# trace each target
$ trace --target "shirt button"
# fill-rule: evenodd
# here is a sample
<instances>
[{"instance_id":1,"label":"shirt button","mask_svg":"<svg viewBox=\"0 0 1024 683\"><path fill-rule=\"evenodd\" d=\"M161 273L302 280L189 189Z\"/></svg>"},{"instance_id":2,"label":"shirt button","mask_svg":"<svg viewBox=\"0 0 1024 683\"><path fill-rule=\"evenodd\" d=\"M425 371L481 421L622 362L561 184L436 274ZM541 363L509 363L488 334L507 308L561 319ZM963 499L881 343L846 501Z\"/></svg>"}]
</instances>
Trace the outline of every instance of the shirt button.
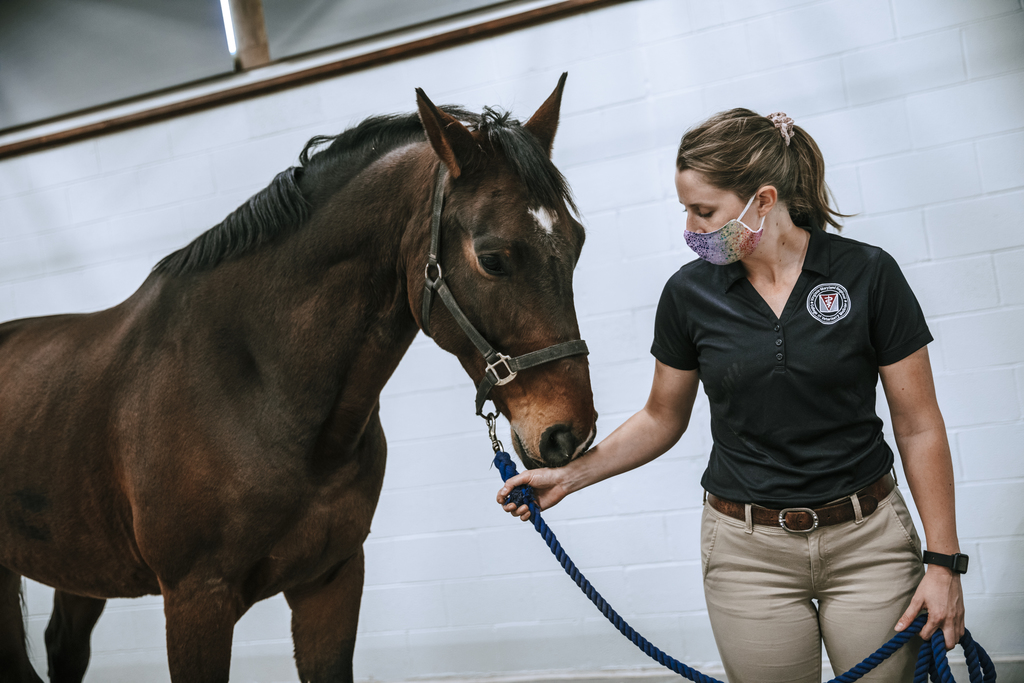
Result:
<instances>
[{"instance_id":1,"label":"shirt button","mask_svg":"<svg viewBox=\"0 0 1024 683\"><path fill-rule=\"evenodd\" d=\"M775 324L773 328L773 330L777 332L778 331L780 330L780 326L779 324Z\"/></svg>"},{"instance_id":2,"label":"shirt button","mask_svg":"<svg viewBox=\"0 0 1024 683\"><path fill-rule=\"evenodd\" d=\"M781 346L783 342L783 340L779 339L777 339L775 343L777 347L778 346Z\"/></svg>"},{"instance_id":3,"label":"shirt button","mask_svg":"<svg viewBox=\"0 0 1024 683\"><path fill-rule=\"evenodd\" d=\"M783 354L781 353L777 353L776 355L776 359L780 361L783 359Z\"/></svg>"}]
</instances>

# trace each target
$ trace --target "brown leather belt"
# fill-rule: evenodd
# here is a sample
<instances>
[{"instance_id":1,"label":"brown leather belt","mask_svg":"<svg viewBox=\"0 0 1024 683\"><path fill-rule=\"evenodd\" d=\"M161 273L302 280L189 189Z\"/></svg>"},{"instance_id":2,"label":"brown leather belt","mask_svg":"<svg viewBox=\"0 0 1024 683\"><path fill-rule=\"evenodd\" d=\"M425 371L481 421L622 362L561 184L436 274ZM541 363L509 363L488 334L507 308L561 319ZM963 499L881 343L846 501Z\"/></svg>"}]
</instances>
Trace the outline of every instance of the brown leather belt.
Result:
<instances>
[{"instance_id":1,"label":"brown leather belt","mask_svg":"<svg viewBox=\"0 0 1024 683\"><path fill-rule=\"evenodd\" d=\"M780 527L788 531L806 533L820 527L833 525L855 520L856 514L851 496L838 502L817 508L795 507L780 509L772 509L755 505L751 506L752 523L758 525ZM861 510L861 516L866 517L876 510L880 501L890 494L895 484L892 475L888 473L873 483L856 492ZM729 501L708 493L707 501L714 509L723 514L742 521L746 520L744 504Z\"/></svg>"}]
</instances>

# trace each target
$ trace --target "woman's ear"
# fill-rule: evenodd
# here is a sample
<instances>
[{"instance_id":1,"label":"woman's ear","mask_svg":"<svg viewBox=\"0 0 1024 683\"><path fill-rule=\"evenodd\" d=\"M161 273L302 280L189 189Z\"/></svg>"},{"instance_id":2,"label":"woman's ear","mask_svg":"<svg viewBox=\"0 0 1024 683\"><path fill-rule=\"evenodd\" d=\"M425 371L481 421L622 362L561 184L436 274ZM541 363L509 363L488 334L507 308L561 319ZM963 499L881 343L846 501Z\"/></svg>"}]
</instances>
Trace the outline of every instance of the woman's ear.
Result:
<instances>
[{"instance_id":1,"label":"woman's ear","mask_svg":"<svg viewBox=\"0 0 1024 683\"><path fill-rule=\"evenodd\" d=\"M755 200L755 204L759 218L768 214L778 203L778 193L776 187L769 185L759 187Z\"/></svg>"}]
</instances>

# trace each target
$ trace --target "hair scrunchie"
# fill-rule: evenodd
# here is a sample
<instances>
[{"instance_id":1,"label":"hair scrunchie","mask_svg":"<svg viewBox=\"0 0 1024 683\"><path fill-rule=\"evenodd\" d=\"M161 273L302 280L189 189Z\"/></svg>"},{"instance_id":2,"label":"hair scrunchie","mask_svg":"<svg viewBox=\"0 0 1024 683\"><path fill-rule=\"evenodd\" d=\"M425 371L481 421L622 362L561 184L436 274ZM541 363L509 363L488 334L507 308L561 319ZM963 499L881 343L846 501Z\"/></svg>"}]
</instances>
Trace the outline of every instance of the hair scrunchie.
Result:
<instances>
[{"instance_id":1,"label":"hair scrunchie","mask_svg":"<svg viewBox=\"0 0 1024 683\"><path fill-rule=\"evenodd\" d=\"M766 116L774 125L779 130L785 141L786 146L789 146L793 134L794 120L783 112L776 112Z\"/></svg>"}]
</instances>

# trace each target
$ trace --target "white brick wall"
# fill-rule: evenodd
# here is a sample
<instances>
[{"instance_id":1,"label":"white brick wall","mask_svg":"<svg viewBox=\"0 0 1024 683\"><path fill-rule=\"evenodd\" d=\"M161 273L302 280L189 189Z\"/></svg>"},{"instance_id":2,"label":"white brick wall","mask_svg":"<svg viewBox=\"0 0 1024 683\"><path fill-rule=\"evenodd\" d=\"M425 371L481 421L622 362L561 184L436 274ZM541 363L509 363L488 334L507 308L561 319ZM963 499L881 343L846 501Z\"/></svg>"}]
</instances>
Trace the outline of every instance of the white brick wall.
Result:
<instances>
[{"instance_id":1,"label":"white brick wall","mask_svg":"<svg viewBox=\"0 0 1024 683\"><path fill-rule=\"evenodd\" d=\"M156 260L211 226L290 163L313 133L334 134L371 113L412 110L414 87L423 86L436 102L507 106L526 118L548 93L562 69L570 71L554 158L574 187L590 234L574 282L582 332L588 343L602 437L644 403L654 367L649 352L654 307L665 279L692 256L681 239L682 222L672 184L674 149L684 129L717 110L735 106L789 113L819 141L829 165L828 178L843 212L856 212L844 234L885 247L899 261L917 292L937 340L931 351L939 396L954 452L960 534L973 566L965 581L968 625L993 656L1006 660L1024 659L1024 343L1024 13L1019 0L639 0L532 29L190 116L0 162L0 319L109 307L133 292ZM506 517L492 501L499 482L482 425L472 414L473 388L454 360L420 337L384 392L381 412L390 443L388 474L367 550L367 581L356 656L357 677L381 681L449 675L651 667L587 604L530 528ZM710 444L706 401L701 396L684 440L656 463L573 496L546 515L559 537L603 595L655 643L691 665L715 667L717 657L701 596L698 552L699 480ZM167 681L160 598L110 601L95 633L89 681ZM257 605L235 628L234 680L294 681L286 604L279 597ZM41 673L51 590L29 581L27 595L32 654Z\"/></svg>"}]
</instances>

